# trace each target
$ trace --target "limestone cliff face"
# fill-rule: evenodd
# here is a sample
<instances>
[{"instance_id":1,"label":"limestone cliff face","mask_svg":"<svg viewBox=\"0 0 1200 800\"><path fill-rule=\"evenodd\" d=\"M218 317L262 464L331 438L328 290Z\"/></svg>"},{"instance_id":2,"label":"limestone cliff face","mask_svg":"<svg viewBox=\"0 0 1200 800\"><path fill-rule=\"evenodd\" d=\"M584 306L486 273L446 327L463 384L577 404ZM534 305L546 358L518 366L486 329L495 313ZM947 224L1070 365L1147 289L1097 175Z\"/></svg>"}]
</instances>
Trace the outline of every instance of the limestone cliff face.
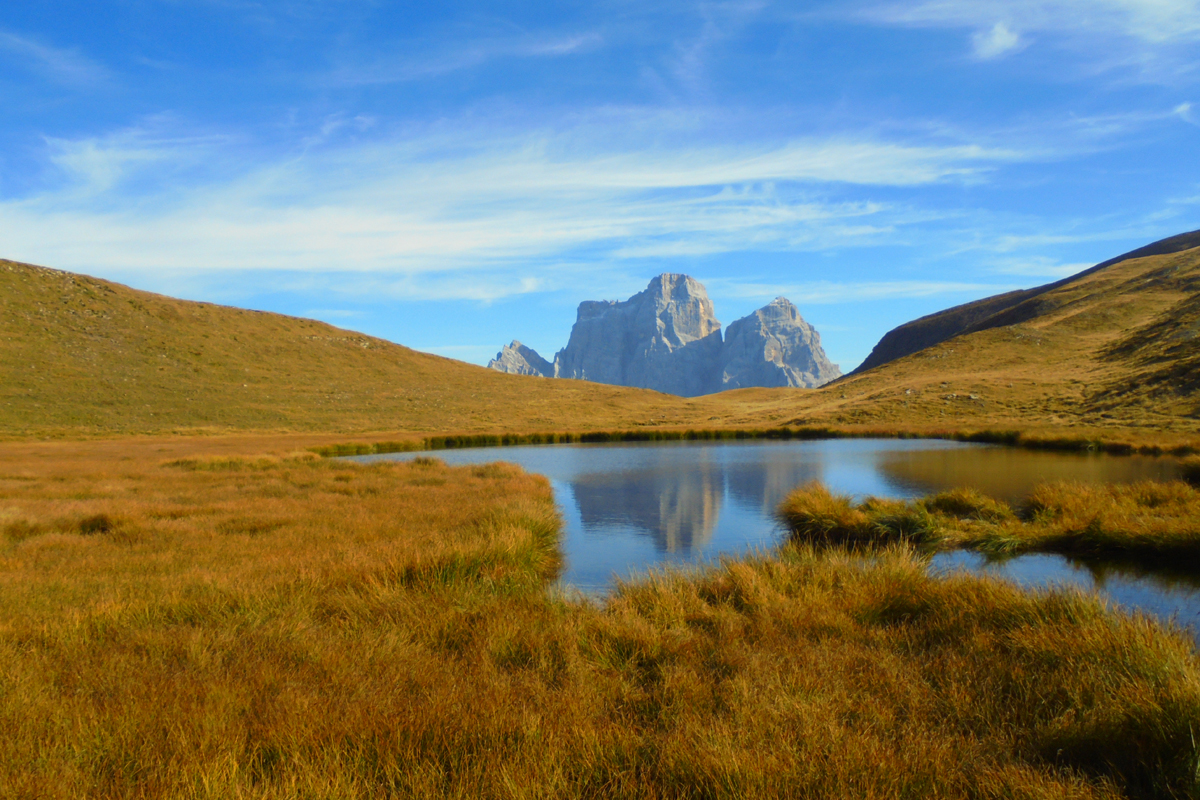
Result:
<instances>
[{"instance_id":1,"label":"limestone cliff face","mask_svg":"<svg viewBox=\"0 0 1200 800\"><path fill-rule=\"evenodd\" d=\"M770 304L731 324L726 333L719 390L752 387L801 387L812 388L825 384L841 375L839 368L828 360L821 346L818 332L802 318L794 305L785 298L778 297Z\"/></svg>"},{"instance_id":2,"label":"limestone cliff face","mask_svg":"<svg viewBox=\"0 0 1200 800\"><path fill-rule=\"evenodd\" d=\"M645 290L624 301L586 301L581 304L567 346L556 354L553 365L516 341L503 349L488 366L504 372L570 378L650 389L683 396L695 396L743 387L816 387L841 375L836 365L831 364L821 348L819 334L803 320L793 305L782 297L731 326L725 339L704 286L689 276L665 273L652 280Z\"/></svg>"},{"instance_id":3,"label":"limestone cliff face","mask_svg":"<svg viewBox=\"0 0 1200 800\"><path fill-rule=\"evenodd\" d=\"M705 289L700 283L685 275L663 274L652 280L646 289L625 301L587 301L581 304L568 344L555 357L555 376L645 388L683 396L693 396L710 392L716 376L722 344L720 327Z\"/></svg>"},{"instance_id":4,"label":"limestone cliff face","mask_svg":"<svg viewBox=\"0 0 1200 800\"><path fill-rule=\"evenodd\" d=\"M514 339L510 345L505 346L494 359L489 362L488 367L505 373L549 377L554 376L554 366L532 349L527 347Z\"/></svg>"}]
</instances>

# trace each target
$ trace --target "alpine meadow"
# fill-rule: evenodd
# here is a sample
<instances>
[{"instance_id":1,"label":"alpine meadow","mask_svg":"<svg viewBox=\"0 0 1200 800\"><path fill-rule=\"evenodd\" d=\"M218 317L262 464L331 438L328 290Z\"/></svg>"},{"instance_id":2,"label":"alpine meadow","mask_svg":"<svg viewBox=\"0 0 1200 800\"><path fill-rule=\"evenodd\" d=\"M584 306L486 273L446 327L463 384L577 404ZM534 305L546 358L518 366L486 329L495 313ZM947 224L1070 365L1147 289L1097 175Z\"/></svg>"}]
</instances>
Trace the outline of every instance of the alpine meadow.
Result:
<instances>
[{"instance_id":1,"label":"alpine meadow","mask_svg":"<svg viewBox=\"0 0 1200 800\"><path fill-rule=\"evenodd\" d=\"M431 4L67 0L2 8L0 16L0 532L0 799L345 800L352 798L1073 798L1200 798L1200 0L925 0Z\"/></svg>"}]
</instances>

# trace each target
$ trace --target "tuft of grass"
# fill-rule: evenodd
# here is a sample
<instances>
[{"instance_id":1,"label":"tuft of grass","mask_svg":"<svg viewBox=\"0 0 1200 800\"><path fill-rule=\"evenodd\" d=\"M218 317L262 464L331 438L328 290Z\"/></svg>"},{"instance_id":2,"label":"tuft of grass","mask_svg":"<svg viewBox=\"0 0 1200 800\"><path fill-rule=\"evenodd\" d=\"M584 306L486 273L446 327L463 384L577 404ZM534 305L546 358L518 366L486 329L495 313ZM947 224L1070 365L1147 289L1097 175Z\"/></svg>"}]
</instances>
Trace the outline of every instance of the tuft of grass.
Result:
<instances>
[{"instance_id":1,"label":"tuft of grass","mask_svg":"<svg viewBox=\"0 0 1200 800\"><path fill-rule=\"evenodd\" d=\"M877 532L864 510L856 508L850 495L832 493L822 483L812 482L790 493L780 507L778 513L780 518L790 529L794 537L824 544L835 543L855 543L873 540Z\"/></svg>"},{"instance_id":2,"label":"tuft of grass","mask_svg":"<svg viewBox=\"0 0 1200 800\"><path fill-rule=\"evenodd\" d=\"M778 511L795 540L879 546L901 541L932 549L967 547L995 555L1011 555L1031 551L1054 552L1092 558L1128 558L1200 567L1200 491L1180 481L1100 485L1065 482L1041 484L1032 491L1017 515L1008 505L967 489L957 489L910 502L869 500L856 505L849 498L832 495L821 485L809 484L790 493Z\"/></svg>"},{"instance_id":3,"label":"tuft of grass","mask_svg":"<svg viewBox=\"0 0 1200 800\"><path fill-rule=\"evenodd\" d=\"M237 456L211 456L209 457L179 459L166 462L166 466L192 471L211 471L267 470L275 466L279 463L278 457L264 456L250 458Z\"/></svg>"},{"instance_id":4,"label":"tuft of grass","mask_svg":"<svg viewBox=\"0 0 1200 800\"><path fill-rule=\"evenodd\" d=\"M1009 505L1001 501L994 500L971 488L956 488L923 499L919 505L930 513L959 520L971 520L983 522L998 523L1014 519L1014 513Z\"/></svg>"},{"instance_id":5,"label":"tuft of grass","mask_svg":"<svg viewBox=\"0 0 1200 800\"><path fill-rule=\"evenodd\" d=\"M790 493L778 510L779 519L790 529L793 539L823 545L877 546L901 542L923 543L937 540L940 535L935 518L924 509L900 502L870 498L856 506L849 495L831 493L823 484L812 482Z\"/></svg>"}]
</instances>

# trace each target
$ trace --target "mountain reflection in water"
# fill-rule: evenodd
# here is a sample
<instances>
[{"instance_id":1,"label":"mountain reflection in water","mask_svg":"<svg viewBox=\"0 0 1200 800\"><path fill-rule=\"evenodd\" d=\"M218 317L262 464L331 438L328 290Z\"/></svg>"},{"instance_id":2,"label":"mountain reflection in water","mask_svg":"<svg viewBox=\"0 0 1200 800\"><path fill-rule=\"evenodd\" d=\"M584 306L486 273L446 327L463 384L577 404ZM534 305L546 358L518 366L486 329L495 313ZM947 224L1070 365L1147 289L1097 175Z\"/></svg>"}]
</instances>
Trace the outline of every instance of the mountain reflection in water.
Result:
<instances>
[{"instance_id":1,"label":"mountain reflection in water","mask_svg":"<svg viewBox=\"0 0 1200 800\"><path fill-rule=\"evenodd\" d=\"M769 519L786 494L799 485L822 478L821 461L798 461L793 457L767 458L748 463L716 458L711 450L691 450L682 460L677 449L647 453L646 462L633 469L585 473L568 480L584 530L632 530L652 538L659 552L685 556L710 544L727 494L732 501L756 510L763 517Z\"/></svg>"},{"instance_id":2,"label":"mountain reflection in water","mask_svg":"<svg viewBox=\"0 0 1200 800\"><path fill-rule=\"evenodd\" d=\"M590 473L570 481L583 526L587 529L602 530L610 526L634 529L653 538L660 551L675 554L685 554L708 543L716 525L724 495L724 478L719 467L704 463L679 465L664 469L651 469L614 473Z\"/></svg>"}]
</instances>

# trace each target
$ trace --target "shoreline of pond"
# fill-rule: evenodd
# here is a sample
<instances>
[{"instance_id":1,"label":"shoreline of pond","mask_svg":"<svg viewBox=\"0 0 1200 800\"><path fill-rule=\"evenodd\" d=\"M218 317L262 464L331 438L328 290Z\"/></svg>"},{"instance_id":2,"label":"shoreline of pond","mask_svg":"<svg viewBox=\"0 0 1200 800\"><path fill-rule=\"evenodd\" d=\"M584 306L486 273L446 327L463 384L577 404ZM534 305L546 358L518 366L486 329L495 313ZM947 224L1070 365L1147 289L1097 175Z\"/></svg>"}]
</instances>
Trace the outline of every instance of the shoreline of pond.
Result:
<instances>
[{"instance_id":1,"label":"shoreline of pond","mask_svg":"<svg viewBox=\"0 0 1200 800\"><path fill-rule=\"evenodd\" d=\"M781 426L768 428L630 429L580 432L576 431L490 434L439 434L410 439L369 442L350 442L313 446L307 450L327 458L395 453L539 445L620 443L624 442L739 441L755 440L810 441L852 439L910 440L936 440L999 445L1021 449L1116 455L1172 456L1182 458L1200 453L1200 445L1183 444L1170 447L1154 444L1138 444L1093 437L1051 437L1027 434L1019 430L923 431L887 429L859 431L825 427Z\"/></svg>"}]
</instances>

